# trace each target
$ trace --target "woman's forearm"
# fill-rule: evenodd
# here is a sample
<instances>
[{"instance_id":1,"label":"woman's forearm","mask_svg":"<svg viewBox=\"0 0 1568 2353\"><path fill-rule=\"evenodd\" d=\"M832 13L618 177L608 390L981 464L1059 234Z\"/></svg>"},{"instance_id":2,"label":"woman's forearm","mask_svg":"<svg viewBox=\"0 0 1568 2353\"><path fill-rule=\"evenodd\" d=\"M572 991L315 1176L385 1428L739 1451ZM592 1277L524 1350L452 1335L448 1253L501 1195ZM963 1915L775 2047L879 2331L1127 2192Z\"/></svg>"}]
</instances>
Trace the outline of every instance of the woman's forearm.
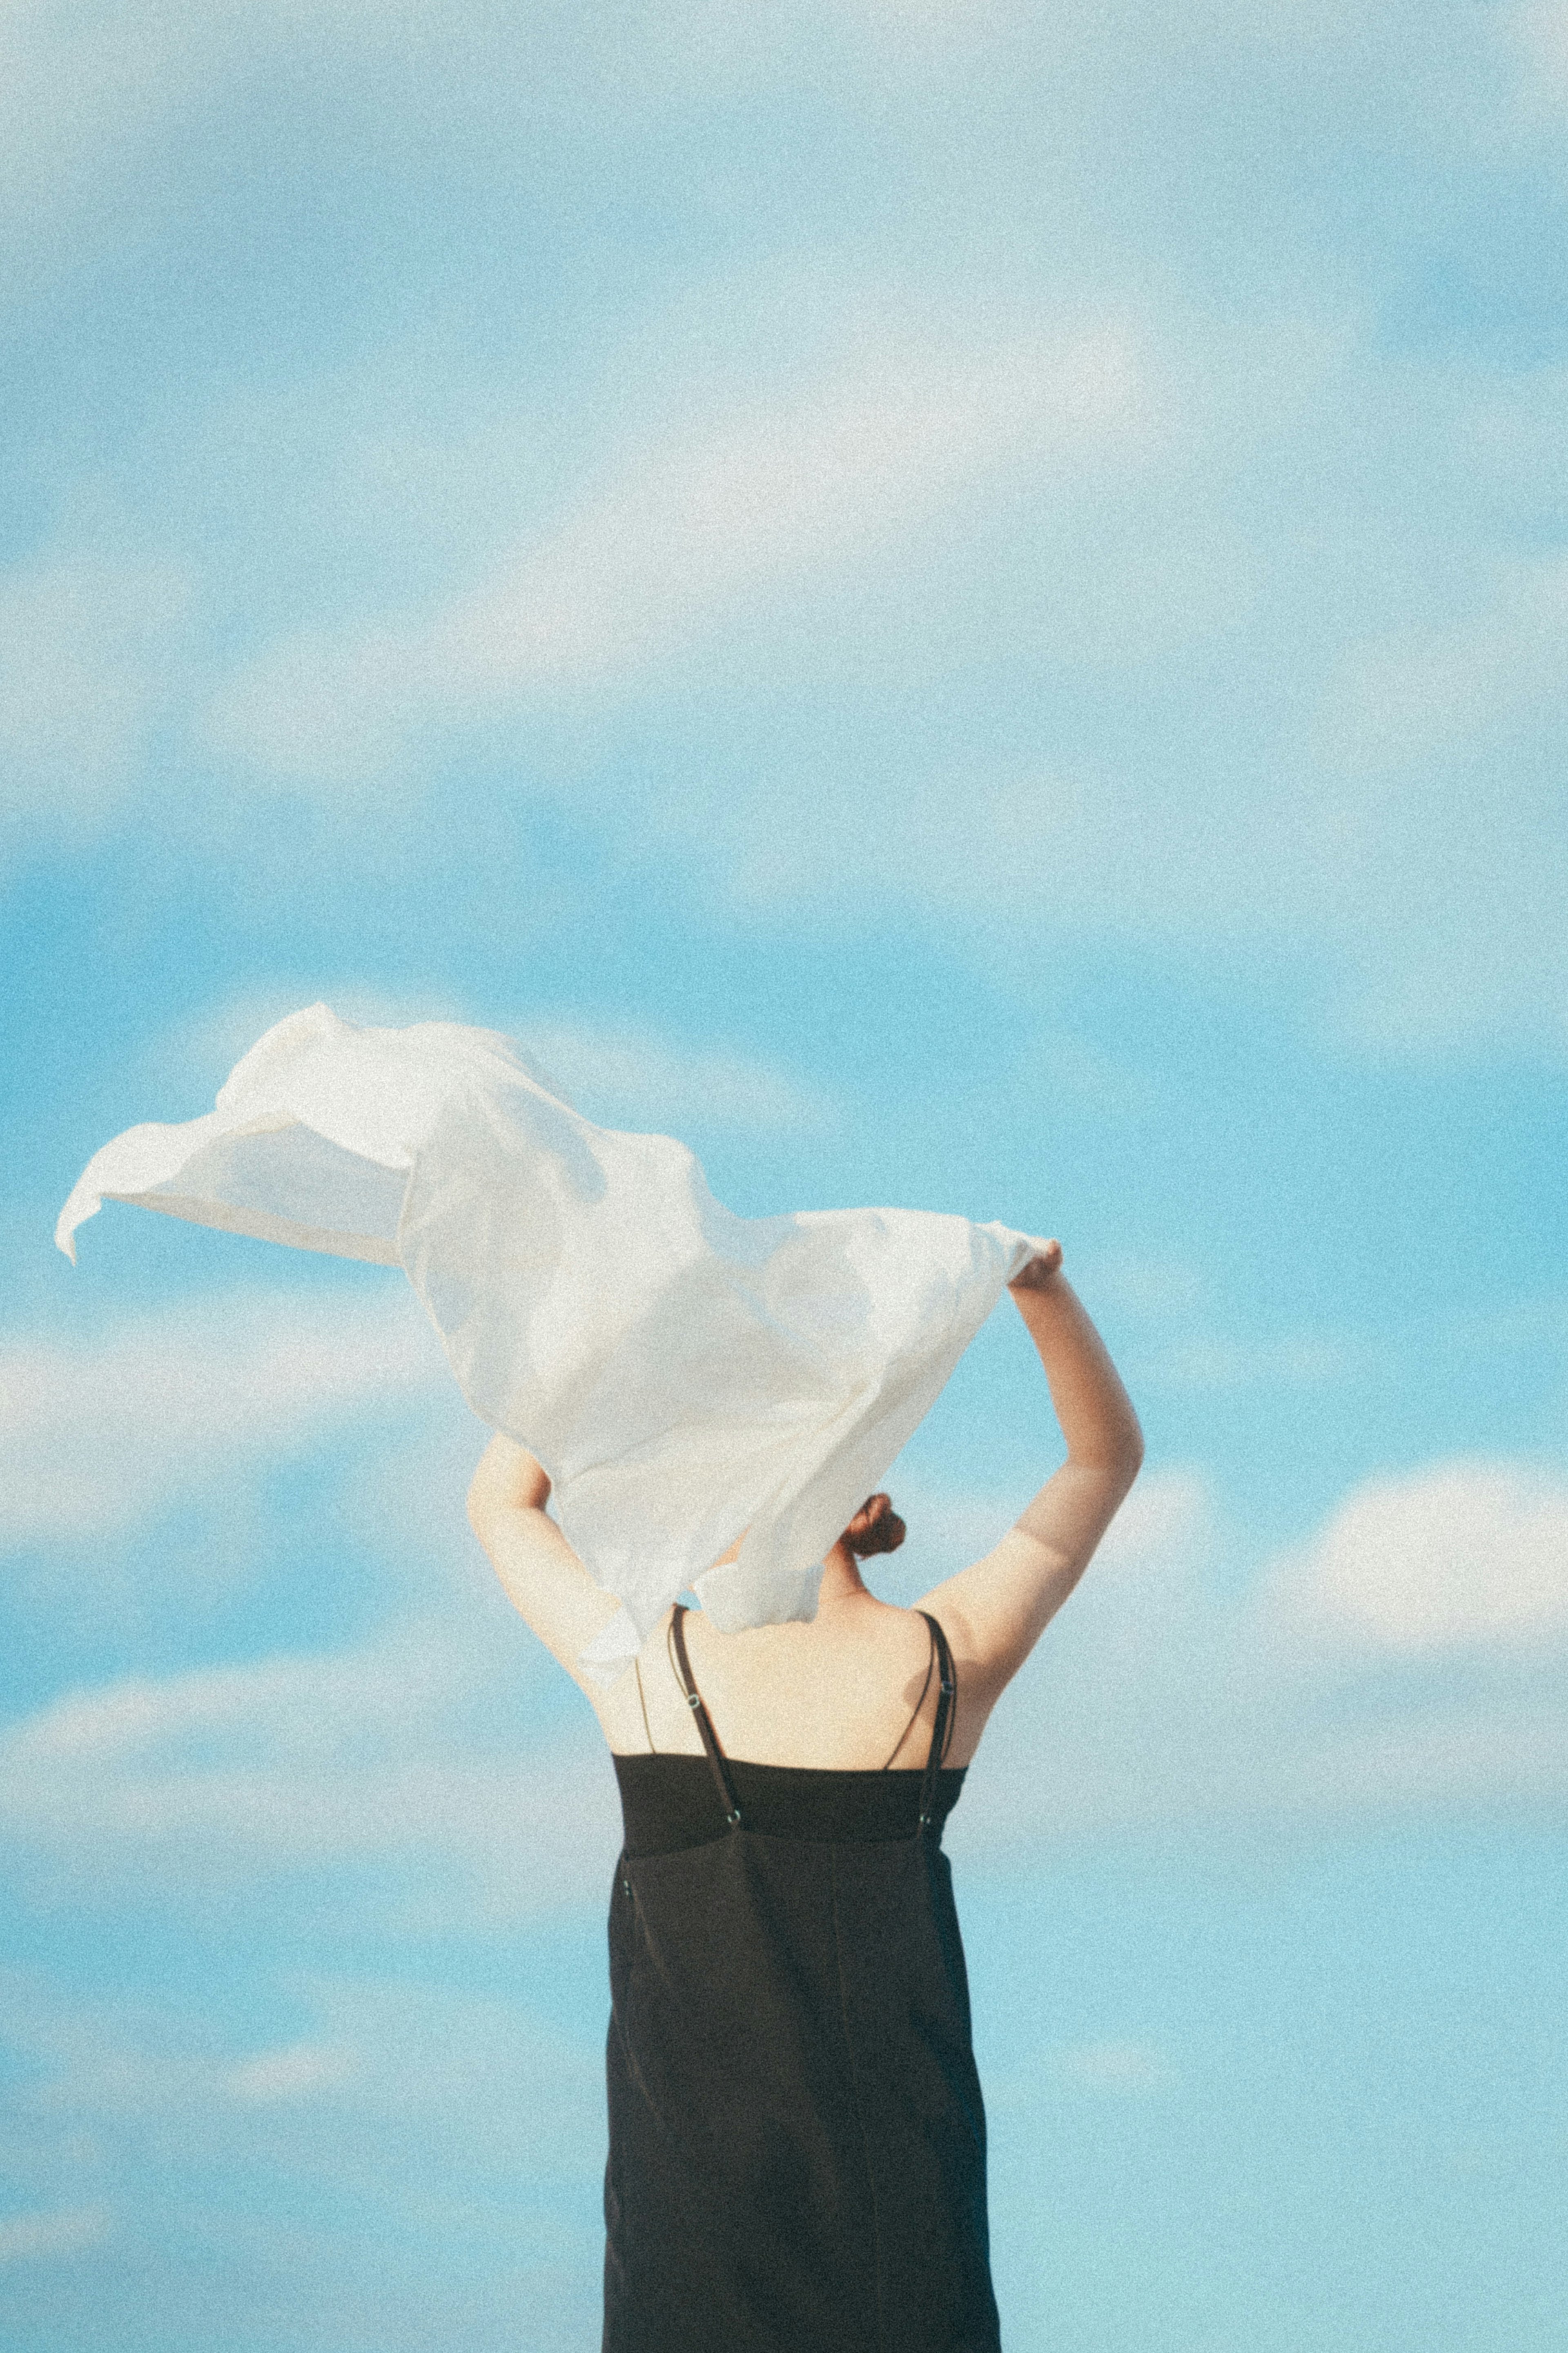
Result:
<instances>
[{"instance_id":1,"label":"woman's forearm","mask_svg":"<svg viewBox=\"0 0 1568 2353\"><path fill-rule=\"evenodd\" d=\"M1134 1474L1142 1458L1142 1435L1136 1413L1095 1325L1061 1272L1035 1262L1011 1291L1040 1356L1070 1460Z\"/></svg>"}]
</instances>

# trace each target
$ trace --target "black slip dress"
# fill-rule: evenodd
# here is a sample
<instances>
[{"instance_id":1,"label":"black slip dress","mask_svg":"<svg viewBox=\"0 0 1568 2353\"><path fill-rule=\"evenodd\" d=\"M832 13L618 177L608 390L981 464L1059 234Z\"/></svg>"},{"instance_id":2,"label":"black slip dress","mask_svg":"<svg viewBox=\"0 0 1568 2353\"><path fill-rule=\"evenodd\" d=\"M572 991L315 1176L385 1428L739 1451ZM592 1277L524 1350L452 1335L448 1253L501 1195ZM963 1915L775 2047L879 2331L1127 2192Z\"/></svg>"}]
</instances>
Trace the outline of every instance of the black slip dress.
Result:
<instances>
[{"instance_id":1,"label":"black slip dress","mask_svg":"<svg viewBox=\"0 0 1568 2353\"><path fill-rule=\"evenodd\" d=\"M611 1904L604 2353L999 2353L998 2320L989 2272L984 2105L972 2049L966 1970L942 1831L965 1775L941 1766L955 1704L952 1655L939 1622L926 1614L942 1685L924 1771L802 1770L726 1759L691 1679L679 1606L671 1627L679 1672L706 1755L615 1756L626 1831Z\"/></svg>"}]
</instances>

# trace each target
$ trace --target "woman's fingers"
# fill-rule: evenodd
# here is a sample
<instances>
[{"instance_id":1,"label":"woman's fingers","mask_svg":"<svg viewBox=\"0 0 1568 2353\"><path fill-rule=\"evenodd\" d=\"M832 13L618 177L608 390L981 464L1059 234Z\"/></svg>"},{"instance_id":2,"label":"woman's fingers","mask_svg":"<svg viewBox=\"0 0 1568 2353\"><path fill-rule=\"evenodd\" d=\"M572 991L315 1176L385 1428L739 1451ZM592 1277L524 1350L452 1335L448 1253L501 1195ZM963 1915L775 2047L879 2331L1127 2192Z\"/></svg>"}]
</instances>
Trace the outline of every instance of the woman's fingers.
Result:
<instances>
[{"instance_id":1,"label":"woman's fingers","mask_svg":"<svg viewBox=\"0 0 1568 2353\"><path fill-rule=\"evenodd\" d=\"M1038 1289L1060 1269L1063 1257L1062 1248L1058 1240L1052 1239L1046 1243L1041 1250L1032 1259L1008 1286L1013 1289Z\"/></svg>"}]
</instances>

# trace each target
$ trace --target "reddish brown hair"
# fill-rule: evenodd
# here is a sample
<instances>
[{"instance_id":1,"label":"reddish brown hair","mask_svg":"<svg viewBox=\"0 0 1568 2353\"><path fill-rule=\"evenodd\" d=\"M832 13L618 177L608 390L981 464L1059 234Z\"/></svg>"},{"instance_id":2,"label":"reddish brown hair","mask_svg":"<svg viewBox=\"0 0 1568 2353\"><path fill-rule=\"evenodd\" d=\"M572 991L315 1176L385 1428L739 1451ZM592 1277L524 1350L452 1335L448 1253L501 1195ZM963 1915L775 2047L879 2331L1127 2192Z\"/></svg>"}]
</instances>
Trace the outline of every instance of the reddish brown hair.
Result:
<instances>
[{"instance_id":1,"label":"reddish brown hair","mask_svg":"<svg viewBox=\"0 0 1568 2353\"><path fill-rule=\"evenodd\" d=\"M907 1533L905 1523L893 1509L888 1493L877 1493L867 1499L844 1533L844 1540L858 1559L896 1550L901 1545Z\"/></svg>"}]
</instances>

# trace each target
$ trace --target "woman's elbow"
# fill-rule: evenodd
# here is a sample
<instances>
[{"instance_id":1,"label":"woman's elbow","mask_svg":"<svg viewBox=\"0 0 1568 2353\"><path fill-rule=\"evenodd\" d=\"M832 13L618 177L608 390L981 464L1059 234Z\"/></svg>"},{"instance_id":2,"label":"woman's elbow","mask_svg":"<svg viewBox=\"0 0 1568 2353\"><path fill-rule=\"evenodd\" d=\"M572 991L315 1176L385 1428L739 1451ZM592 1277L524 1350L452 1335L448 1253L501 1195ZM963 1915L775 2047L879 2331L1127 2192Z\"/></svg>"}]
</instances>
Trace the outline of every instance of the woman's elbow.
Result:
<instances>
[{"instance_id":1,"label":"woman's elbow","mask_svg":"<svg viewBox=\"0 0 1568 2353\"><path fill-rule=\"evenodd\" d=\"M1132 1487L1144 1460L1143 1434L1135 1416L1130 1416L1127 1424L1107 1433L1101 1442L1079 1459L1118 1490L1118 1500Z\"/></svg>"}]
</instances>

